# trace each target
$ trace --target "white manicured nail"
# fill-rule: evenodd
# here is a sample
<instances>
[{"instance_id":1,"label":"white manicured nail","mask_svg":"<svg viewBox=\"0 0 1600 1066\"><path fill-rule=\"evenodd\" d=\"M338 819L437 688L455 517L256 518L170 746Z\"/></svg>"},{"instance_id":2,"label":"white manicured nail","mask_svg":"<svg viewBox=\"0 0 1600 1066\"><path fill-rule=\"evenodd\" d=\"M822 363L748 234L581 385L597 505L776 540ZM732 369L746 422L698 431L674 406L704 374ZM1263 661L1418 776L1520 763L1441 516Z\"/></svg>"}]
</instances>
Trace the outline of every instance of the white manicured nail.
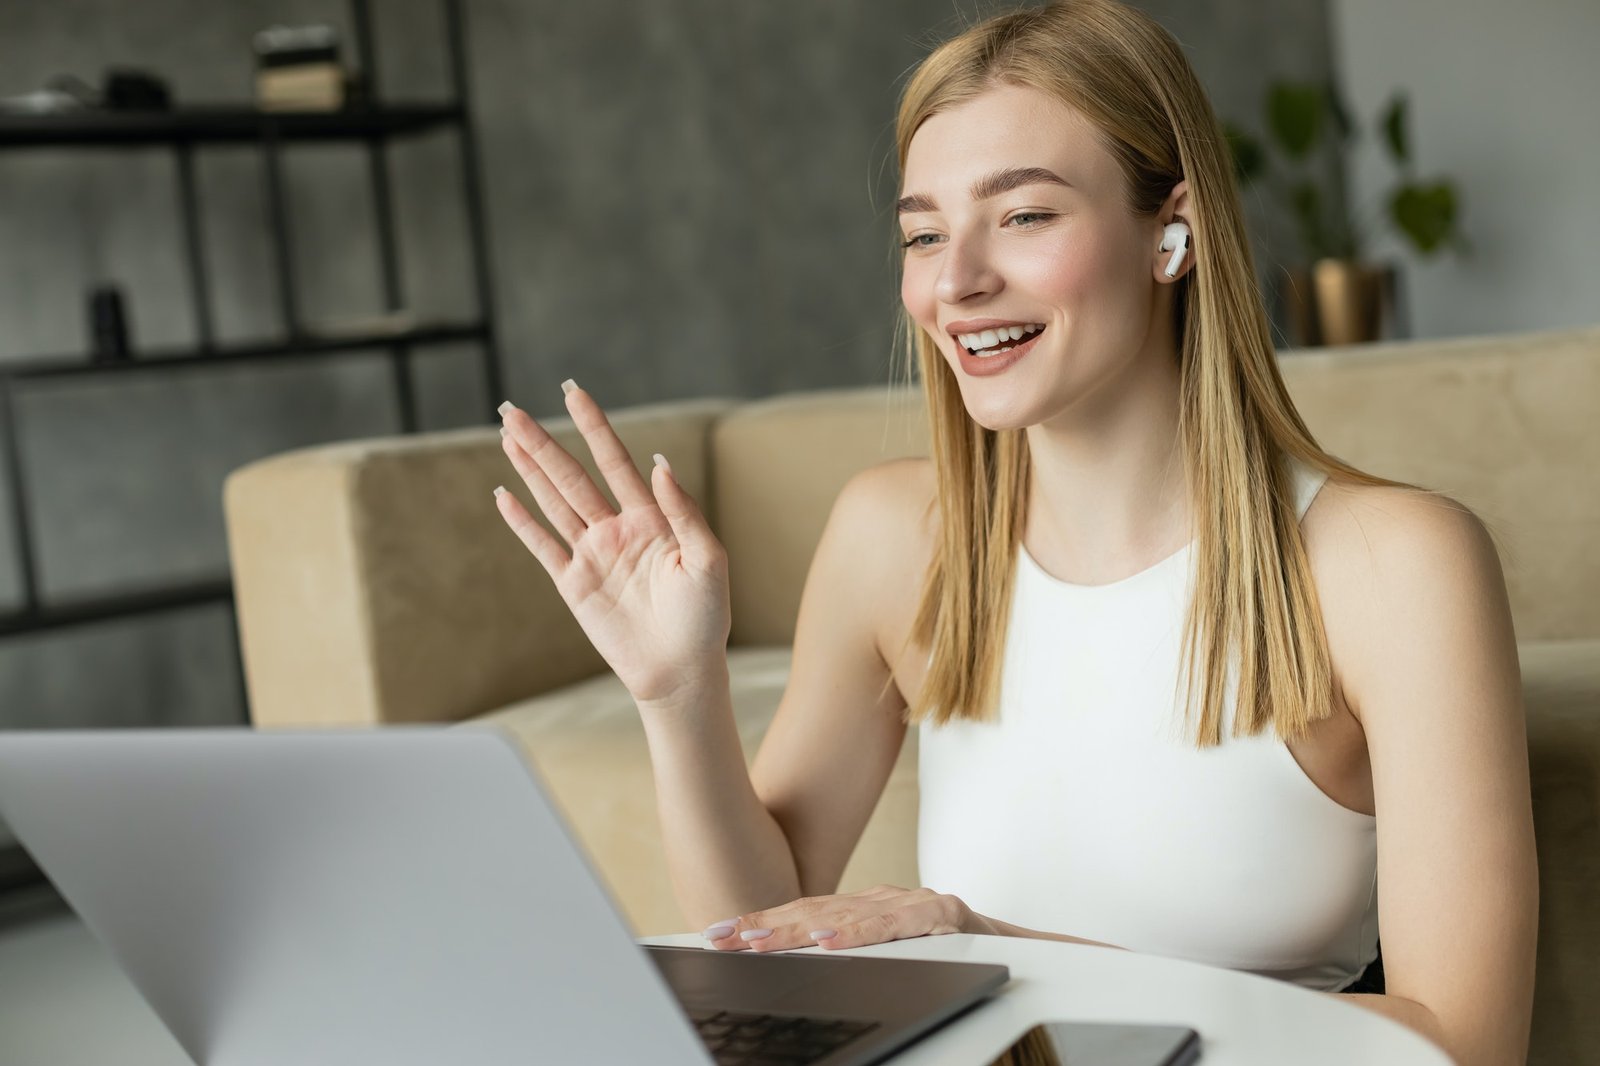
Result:
<instances>
[{"instance_id":1,"label":"white manicured nail","mask_svg":"<svg viewBox=\"0 0 1600 1066\"><path fill-rule=\"evenodd\" d=\"M507 417L508 413L516 408L509 400L503 402L497 409L498 413L503 417Z\"/></svg>"},{"instance_id":2,"label":"white manicured nail","mask_svg":"<svg viewBox=\"0 0 1600 1066\"><path fill-rule=\"evenodd\" d=\"M497 486L494 491L494 495L496 499L507 491L504 486Z\"/></svg>"},{"instance_id":3,"label":"white manicured nail","mask_svg":"<svg viewBox=\"0 0 1600 1066\"><path fill-rule=\"evenodd\" d=\"M747 942L758 939L763 939L771 936L774 931L770 929L751 929L739 933L740 937Z\"/></svg>"},{"instance_id":4,"label":"white manicured nail","mask_svg":"<svg viewBox=\"0 0 1600 1066\"><path fill-rule=\"evenodd\" d=\"M577 386L574 380L570 378L562 382L561 388L562 387L564 394L568 394L577 388Z\"/></svg>"}]
</instances>

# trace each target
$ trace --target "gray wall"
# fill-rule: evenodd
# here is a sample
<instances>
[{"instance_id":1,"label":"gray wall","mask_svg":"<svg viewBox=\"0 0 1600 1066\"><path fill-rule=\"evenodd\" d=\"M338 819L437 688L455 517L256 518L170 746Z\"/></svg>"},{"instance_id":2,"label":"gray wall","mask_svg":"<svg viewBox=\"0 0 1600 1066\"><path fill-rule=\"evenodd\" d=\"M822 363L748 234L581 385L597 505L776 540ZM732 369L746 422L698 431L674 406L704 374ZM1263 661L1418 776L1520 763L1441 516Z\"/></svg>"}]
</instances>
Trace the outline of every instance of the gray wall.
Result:
<instances>
[{"instance_id":1,"label":"gray wall","mask_svg":"<svg viewBox=\"0 0 1600 1066\"><path fill-rule=\"evenodd\" d=\"M1593 251L1600 246L1600 208L1596 204L1596 174L1600 172L1600 123L1594 104L1600 97L1600 67L1592 54L1600 39L1600 4L1592 0L1536 0L1515 4L1450 0L1337 0L1333 12L1338 70L1367 126L1396 89L1409 92L1412 151L1422 181L1448 177L1456 182L1471 255L1422 257L1385 229L1373 252L1399 260L1409 286L1418 336L1459 336L1578 326L1600 322L1600 288ZM1352 187L1360 202L1382 205L1396 181L1396 170L1375 139L1368 138L1353 158Z\"/></svg>"},{"instance_id":2,"label":"gray wall","mask_svg":"<svg viewBox=\"0 0 1600 1066\"><path fill-rule=\"evenodd\" d=\"M886 381L897 282L889 254L893 98L905 71L958 20L949 0L808 0L803 5L710 0L571 3L470 0L472 78L483 142L495 285L509 396L537 414L560 412L558 382L573 375L609 407L702 394L745 395ZM310 366L99 378L25 388L19 403L45 594L58 599L223 572L226 564L218 491L224 473L249 459L314 441L392 433L398 425L381 355ZM184 344L194 339L176 229L171 161L162 151L0 153L0 358L83 351L83 292L97 280L125 286L139 344ZM0 725L184 723L238 719L233 638L226 609L209 608L0 642ZM93 81L109 62L168 71L180 100L246 98L250 32L271 21L344 20L342 4L304 0L210 4L194 0L13 0L0 6L0 96L23 92L64 70ZM1238 0L1148 5L1186 45L1221 114L1257 128L1262 87L1273 76L1327 72L1325 0L1265 6ZM353 148L295 148L289 174L305 314L324 317L376 311L381 303L361 155ZM207 149L199 169L220 333L227 339L259 337L277 329L258 165L248 149ZM457 172L448 134L396 149L409 300L424 313L461 314L471 310ZM446 91L439 14L432 0L378 0L383 84L391 96L434 97ZM422 359L424 424L432 429L487 421L499 397L484 396L471 349L428 352ZM1254 196L1246 200L1263 262L1293 233ZM18 581L0 565L0 605L17 603ZM11 559L9 528L0 528L0 559Z\"/></svg>"}]
</instances>

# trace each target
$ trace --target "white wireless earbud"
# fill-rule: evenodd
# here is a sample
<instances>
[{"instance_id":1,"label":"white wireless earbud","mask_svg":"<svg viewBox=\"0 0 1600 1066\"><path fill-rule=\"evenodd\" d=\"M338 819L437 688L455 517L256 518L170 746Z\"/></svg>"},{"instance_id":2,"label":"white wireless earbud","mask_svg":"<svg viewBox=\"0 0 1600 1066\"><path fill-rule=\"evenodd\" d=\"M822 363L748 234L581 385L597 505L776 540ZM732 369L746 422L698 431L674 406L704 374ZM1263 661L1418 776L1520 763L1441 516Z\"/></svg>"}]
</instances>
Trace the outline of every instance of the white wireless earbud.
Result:
<instances>
[{"instance_id":1,"label":"white wireless earbud","mask_svg":"<svg viewBox=\"0 0 1600 1066\"><path fill-rule=\"evenodd\" d=\"M1175 250L1164 271L1165 275L1170 278L1175 277L1180 263L1189 247L1190 230L1186 224L1181 222L1172 222L1164 228L1162 239L1158 251Z\"/></svg>"}]
</instances>

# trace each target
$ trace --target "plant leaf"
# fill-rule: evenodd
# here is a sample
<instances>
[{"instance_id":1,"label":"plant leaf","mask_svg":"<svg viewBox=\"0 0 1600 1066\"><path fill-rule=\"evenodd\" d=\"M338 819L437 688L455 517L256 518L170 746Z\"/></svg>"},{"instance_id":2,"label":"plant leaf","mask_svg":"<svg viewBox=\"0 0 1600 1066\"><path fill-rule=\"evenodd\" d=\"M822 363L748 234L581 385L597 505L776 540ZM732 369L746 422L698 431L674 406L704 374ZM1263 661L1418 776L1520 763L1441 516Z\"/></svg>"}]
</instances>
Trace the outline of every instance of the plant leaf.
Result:
<instances>
[{"instance_id":1,"label":"plant leaf","mask_svg":"<svg viewBox=\"0 0 1600 1066\"><path fill-rule=\"evenodd\" d=\"M1275 140L1289 158L1296 160L1304 159L1316 145L1320 137L1322 112L1324 108L1324 92L1319 86L1309 83L1276 82L1269 88L1267 125Z\"/></svg>"},{"instance_id":2,"label":"plant leaf","mask_svg":"<svg viewBox=\"0 0 1600 1066\"><path fill-rule=\"evenodd\" d=\"M1443 181L1427 186L1410 183L1401 186L1392 197L1390 203L1390 215L1396 226L1405 233L1422 254L1430 255L1445 241L1451 237L1455 226L1457 201L1452 183Z\"/></svg>"},{"instance_id":3,"label":"plant leaf","mask_svg":"<svg viewBox=\"0 0 1600 1066\"><path fill-rule=\"evenodd\" d=\"M1266 155L1260 142L1242 129L1225 120L1222 124L1233 162L1235 178L1241 186L1249 184L1262 173L1266 165Z\"/></svg>"},{"instance_id":4,"label":"plant leaf","mask_svg":"<svg viewBox=\"0 0 1600 1066\"><path fill-rule=\"evenodd\" d=\"M1410 163L1408 131L1407 98L1401 90L1392 97L1385 111L1382 121L1386 143L1395 159L1403 168Z\"/></svg>"}]
</instances>

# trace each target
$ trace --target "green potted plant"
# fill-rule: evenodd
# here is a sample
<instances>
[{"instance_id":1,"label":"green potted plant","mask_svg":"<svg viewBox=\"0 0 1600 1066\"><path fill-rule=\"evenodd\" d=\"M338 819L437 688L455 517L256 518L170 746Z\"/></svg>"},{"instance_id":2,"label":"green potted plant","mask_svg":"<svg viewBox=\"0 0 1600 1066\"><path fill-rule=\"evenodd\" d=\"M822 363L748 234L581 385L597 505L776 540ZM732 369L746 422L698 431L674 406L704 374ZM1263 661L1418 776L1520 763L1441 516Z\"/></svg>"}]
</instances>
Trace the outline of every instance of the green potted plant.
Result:
<instances>
[{"instance_id":1,"label":"green potted plant","mask_svg":"<svg viewBox=\"0 0 1600 1066\"><path fill-rule=\"evenodd\" d=\"M1370 263L1363 253L1372 221L1370 209L1358 217L1328 189L1316 170L1319 150L1333 151L1336 171L1344 174L1344 151L1359 132L1332 83L1277 81L1268 86L1265 104L1266 128L1276 163L1258 140L1230 122L1224 124L1241 188L1262 178L1285 203L1295 221L1306 265L1288 269L1290 311L1302 345L1358 343L1378 338L1385 299L1393 305L1397 274L1392 263ZM1379 120L1383 144L1400 174L1382 202L1386 220L1421 255L1428 258L1447 246L1463 253L1469 249L1458 223L1458 198L1453 181L1443 178L1424 183L1417 177L1411 154L1407 96L1397 91L1383 108Z\"/></svg>"}]
</instances>

